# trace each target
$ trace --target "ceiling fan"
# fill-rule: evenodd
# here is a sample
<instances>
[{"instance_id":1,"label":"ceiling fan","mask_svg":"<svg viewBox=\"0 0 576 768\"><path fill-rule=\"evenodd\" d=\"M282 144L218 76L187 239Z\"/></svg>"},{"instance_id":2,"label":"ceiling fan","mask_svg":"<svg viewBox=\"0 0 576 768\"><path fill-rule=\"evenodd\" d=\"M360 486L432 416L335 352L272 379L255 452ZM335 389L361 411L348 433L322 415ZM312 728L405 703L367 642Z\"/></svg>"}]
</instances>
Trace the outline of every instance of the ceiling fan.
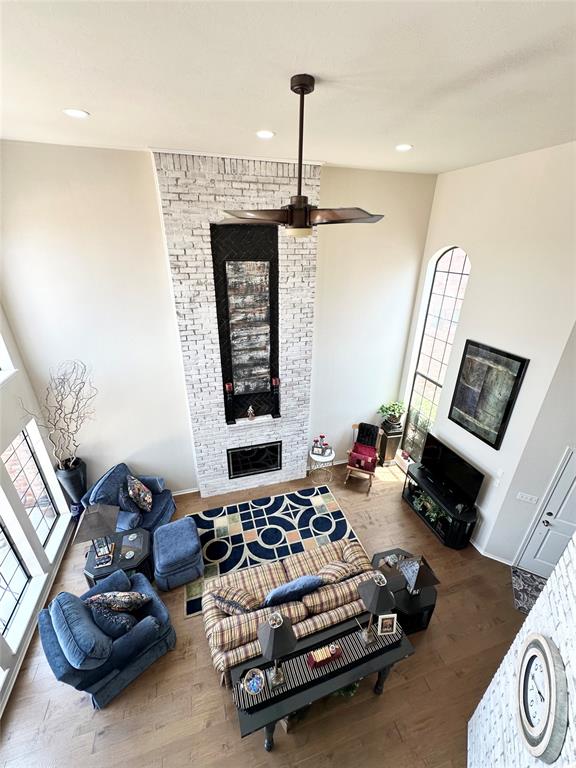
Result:
<instances>
[{"instance_id":1,"label":"ceiling fan","mask_svg":"<svg viewBox=\"0 0 576 768\"><path fill-rule=\"evenodd\" d=\"M312 234L312 228L317 225L352 223L375 223L382 219L383 215L374 215L359 207L337 208L322 208L309 204L308 197L302 194L303 141L304 125L304 97L313 92L315 85L315 78L308 74L298 74L291 77L290 87L293 92L299 95L300 102L299 113L298 173L297 186L297 194L291 197L289 204L278 209L246 210L228 210L224 212L233 218L223 220L220 224L271 224L284 226L287 232L297 237L305 237Z\"/></svg>"}]
</instances>

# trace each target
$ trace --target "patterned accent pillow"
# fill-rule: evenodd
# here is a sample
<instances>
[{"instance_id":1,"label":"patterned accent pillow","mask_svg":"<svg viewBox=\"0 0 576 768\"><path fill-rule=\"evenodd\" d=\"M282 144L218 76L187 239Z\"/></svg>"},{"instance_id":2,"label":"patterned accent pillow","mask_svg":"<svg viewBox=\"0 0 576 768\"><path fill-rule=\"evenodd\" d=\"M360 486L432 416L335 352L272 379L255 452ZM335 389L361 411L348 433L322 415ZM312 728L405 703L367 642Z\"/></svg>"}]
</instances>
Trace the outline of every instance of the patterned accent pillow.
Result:
<instances>
[{"instance_id":1,"label":"patterned accent pillow","mask_svg":"<svg viewBox=\"0 0 576 768\"><path fill-rule=\"evenodd\" d=\"M340 561L334 561L324 565L318 572L318 576L323 580L325 584L334 584L356 575L359 573L359 569L351 563Z\"/></svg>"},{"instance_id":2,"label":"patterned accent pillow","mask_svg":"<svg viewBox=\"0 0 576 768\"><path fill-rule=\"evenodd\" d=\"M94 595L86 599L85 602L89 607L98 606L119 612L126 611L135 611L142 607L150 601L151 597L143 593L132 591L123 592L121 591L114 591Z\"/></svg>"},{"instance_id":3,"label":"patterned accent pillow","mask_svg":"<svg viewBox=\"0 0 576 768\"><path fill-rule=\"evenodd\" d=\"M112 610L99 604L94 604L89 606L94 623L111 638L116 639L124 635L138 623L136 617L128 613Z\"/></svg>"},{"instance_id":4,"label":"patterned accent pillow","mask_svg":"<svg viewBox=\"0 0 576 768\"><path fill-rule=\"evenodd\" d=\"M229 615L237 615L244 614L262 607L258 599L245 590L238 587L230 586L221 586L211 592L216 604L221 610Z\"/></svg>"},{"instance_id":5,"label":"patterned accent pillow","mask_svg":"<svg viewBox=\"0 0 576 768\"><path fill-rule=\"evenodd\" d=\"M153 497L151 491L138 479L131 475L127 475L126 479L127 483L128 493L130 497L138 507L146 512L150 512L152 508Z\"/></svg>"},{"instance_id":6,"label":"patterned accent pillow","mask_svg":"<svg viewBox=\"0 0 576 768\"><path fill-rule=\"evenodd\" d=\"M127 483L124 483L121 487L118 494L118 505L120 509L132 515L134 519L138 521L133 527L138 527L142 521L142 516L143 510L133 501L128 492Z\"/></svg>"},{"instance_id":7,"label":"patterned accent pillow","mask_svg":"<svg viewBox=\"0 0 576 768\"><path fill-rule=\"evenodd\" d=\"M342 553L343 558L346 562L355 566L359 572L362 572L372 570L372 565L361 543L357 540L352 540L346 542L343 548Z\"/></svg>"}]
</instances>

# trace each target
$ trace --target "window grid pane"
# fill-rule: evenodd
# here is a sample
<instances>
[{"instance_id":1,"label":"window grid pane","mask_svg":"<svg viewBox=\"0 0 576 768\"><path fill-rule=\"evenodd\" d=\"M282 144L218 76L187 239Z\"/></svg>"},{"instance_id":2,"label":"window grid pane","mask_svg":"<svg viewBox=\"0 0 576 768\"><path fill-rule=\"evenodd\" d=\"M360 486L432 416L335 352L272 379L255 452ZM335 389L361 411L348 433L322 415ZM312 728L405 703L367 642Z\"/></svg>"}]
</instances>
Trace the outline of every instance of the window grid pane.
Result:
<instances>
[{"instance_id":1,"label":"window grid pane","mask_svg":"<svg viewBox=\"0 0 576 768\"><path fill-rule=\"evenodd\" d=\"M58 517L58 512L48 489L25 429L14 440L3 453L1 457L11 480L42 545L45 546Z\"/></svg>"},{"instance_id":2,"label":"window grid pane","mask_svg":"<svg viewBox=\"0 0 576 768\"><path fill-rule=\"evenodd\" d=\"M462 249L454 247L443 253L437 261L424 326L408 410L402 444L402 448L416 461L420 460L427 432L434 422L462 305L462 301L467 285L471 266L468 257Z\"/></svg>"},{"instance_id":3,"label":"window grid pane","mask_svg":"<svg viewBox=\"0 0 576 768\"><path fill-rule=\"evenodd\" d=\"M13 617L31 577L17 553L1 523L0 524L0 633L5 633Z\"/></svg>"}]
</instances>

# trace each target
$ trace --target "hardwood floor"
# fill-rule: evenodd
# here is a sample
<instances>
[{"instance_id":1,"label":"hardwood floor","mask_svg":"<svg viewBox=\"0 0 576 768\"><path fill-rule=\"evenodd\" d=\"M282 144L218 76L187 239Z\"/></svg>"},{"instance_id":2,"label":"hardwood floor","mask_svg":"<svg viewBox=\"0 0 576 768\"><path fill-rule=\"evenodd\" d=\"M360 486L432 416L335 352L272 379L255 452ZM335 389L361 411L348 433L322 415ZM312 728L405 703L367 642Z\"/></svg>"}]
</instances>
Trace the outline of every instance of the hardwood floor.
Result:
<instances>
[{"instance_id":1,"label":"hardwood floor","mask_svg":"<svg viewBox=\"0 0 576 768\"><path fill-rule=\"evenodd\" d=\"M351 480L343 486L344 467L338 467L330 486L369 554L395 545L426 556L440 579L437 608L427 631L411 637L417 653L394 668L380 698L372 693L373 680L365 680L353 699L332 698L315 704L305 721L288 734L277 727L275 750L269 754L263 750L263 735L259 733L240 739L230 692L219 687L202 630L201 616L185 619L183 587L163 595L178 635L176 650L158 661L103 711L94 712L86 695L55 681L35 636L1 723L0 767L103 768L107 765L140 768L218 767L339 768L406 766L410 768L461 768L466 765L466 723L524 619L513 607L509 567L482 557L472 546L461 552L444 548L400 498L401 483L399 470L382 469L368 498L360 481ZM196 494L177 497L177 516L218 505L310 486L310 478L300 481L203 500ZM82 568L85 545L75 545L67 553L52 594L64 589L79 594L85 589Z\"/></svg>"}]
</instances>

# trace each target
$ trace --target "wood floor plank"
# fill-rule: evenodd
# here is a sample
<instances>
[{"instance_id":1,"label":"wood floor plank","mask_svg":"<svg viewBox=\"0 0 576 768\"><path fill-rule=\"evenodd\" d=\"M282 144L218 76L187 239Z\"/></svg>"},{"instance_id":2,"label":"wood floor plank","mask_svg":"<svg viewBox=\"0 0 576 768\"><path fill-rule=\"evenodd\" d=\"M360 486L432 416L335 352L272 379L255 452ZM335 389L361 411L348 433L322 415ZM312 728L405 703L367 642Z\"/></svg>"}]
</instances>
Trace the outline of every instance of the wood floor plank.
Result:
<instances>
[{"instance_id":1,"label":"wood floor plank","mask_svg":"<svg viewBox=\"0 0 576 768\"><path fill-rule=\"evenodd\" d=\"M472 546L463 551L447 550L401 500L402 483L397 470L380 469L369 497L360 481L343 485L344 467L337 467L330 487L369 554L394 546L425 554L441 581L436 611L428 631L412 637L417 653L397 666L389 677L382 697L374 697L371 680L363 681L355 698L334 697L314 704L305 720L287 734L278 727L274 752L265 754L261 732L240 740L231 693L219 686L204 636L201 617L185 618L183 587L163 594L178 636L176 650L161 659L104 710L93 711L88 696L56 682L35 636L1 723L0 766L7 768L102 768L121 764L125 768L199 768L264 768L380 768L387 765L405 765L414 768L463 768L466 764L466 723L524 618L512 607L510 573L506 566L481 556ZM203 500L196 493L177 497L177 517L217 506L311 486L310 478ZM67 553L52 594L64 589L78 594L86 589L82 573L85 545L75 545Z\"/></svg>"}]
</instances>

